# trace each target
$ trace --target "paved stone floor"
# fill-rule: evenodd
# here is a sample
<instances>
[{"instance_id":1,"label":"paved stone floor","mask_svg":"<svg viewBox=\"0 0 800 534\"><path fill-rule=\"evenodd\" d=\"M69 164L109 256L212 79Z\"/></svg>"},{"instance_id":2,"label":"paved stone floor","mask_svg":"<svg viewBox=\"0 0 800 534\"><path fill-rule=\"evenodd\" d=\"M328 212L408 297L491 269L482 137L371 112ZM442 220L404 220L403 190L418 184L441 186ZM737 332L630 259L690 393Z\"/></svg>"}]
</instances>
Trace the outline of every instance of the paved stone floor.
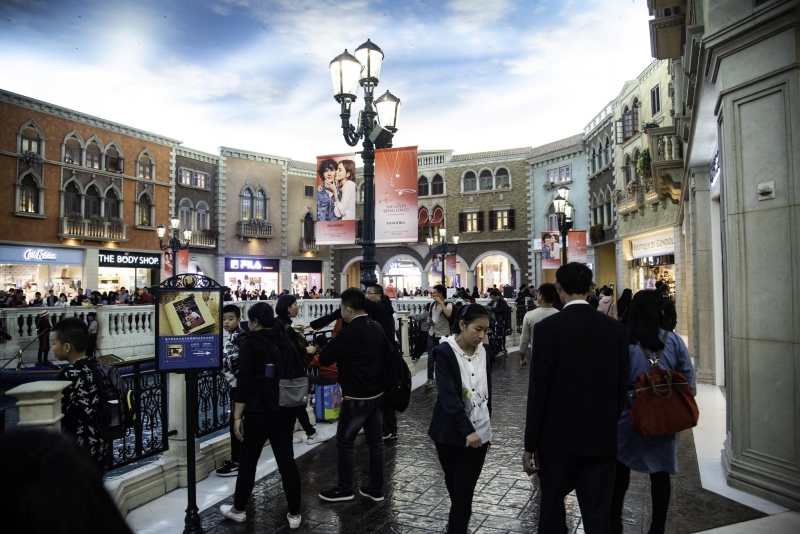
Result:
<instances>
[{"instance_id":1,"label":"paved stone floor","mask_svg":"<svg viewBox=\"0 0 800 534\"><path fill-rule=\"evenodd\" d=\"M410 409L399 417L399 441L387 443L385 458L386 500L379 504L357 495L354 501L342 503L326 503L317 498L318 491L331 487L336 477L335 438L297 459L303 483L302 525L296 532L377 533L422 533L442 531L448 515L449 501L435 450L426 433L437 391L420 388L413 392ZM537 477L529 477L521 471L521 461L528 371L518 369L513 353L507 362L499 360L493 372L493 441L476 491L470 528L474 534L533 533L537 532L539 490ZM702 489L691 431L683 433L679 456L680 474L672 478L673 490L667 526L668 533L694 532L763 517L762 513ZM216 534L289 532L286 518L287 508L278 473L274 472L257 483L247 509L247 522L237 523L223 518L217 505L200 514L205 532ZM633 473L624 512L625 532L647 533L651 511L648 476ZM356 483L367 480L368 450L362 434L356 441ZM581 533L580 512L576 498L571 495L566 498L569 531Z\"/></svg>"}]
</instances>

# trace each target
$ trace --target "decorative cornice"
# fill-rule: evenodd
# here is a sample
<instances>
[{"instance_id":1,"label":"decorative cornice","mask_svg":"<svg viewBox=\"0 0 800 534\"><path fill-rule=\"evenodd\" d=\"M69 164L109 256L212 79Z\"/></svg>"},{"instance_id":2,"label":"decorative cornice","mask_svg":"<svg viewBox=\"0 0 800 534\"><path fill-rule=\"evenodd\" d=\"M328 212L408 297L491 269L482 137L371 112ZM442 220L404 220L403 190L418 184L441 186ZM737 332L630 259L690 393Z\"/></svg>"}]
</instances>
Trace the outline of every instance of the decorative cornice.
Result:
<instances>
[{"instance_id":1,"label":"decorative cornice","mask_svg":"<svg viewBox=\"0 0 800 534\"><path fill-rule=\"evenodd\" d=\"M219 163L219 157L220 156L184 147L176 147L176 155L208 163L215 164Z\"/></svg>"},{"instance_id":2,"label":"decorative cornice","mask_svg":"<svg viewBox=\"0 0 800 534\"><path fill-rule=\"evenodd\" d=\"M272 155L264 154L256 152L227 147L220 147L220 156L225 157L235 158L283 165L289 162L290 158L283 157Z\"/></svg>"},{"instance_id":3,"label":"decorative cornice","mask_svg":"<svg viewBox=\"0 0 800 534\"><path fill-rule=\"evenodd\" d=\"M21 95L0 89L0 102L18 106L89 125L147 141L173 147L183 143L181 141L144 131L79 112L34 99Z\"/></svg>"}]
</instances>

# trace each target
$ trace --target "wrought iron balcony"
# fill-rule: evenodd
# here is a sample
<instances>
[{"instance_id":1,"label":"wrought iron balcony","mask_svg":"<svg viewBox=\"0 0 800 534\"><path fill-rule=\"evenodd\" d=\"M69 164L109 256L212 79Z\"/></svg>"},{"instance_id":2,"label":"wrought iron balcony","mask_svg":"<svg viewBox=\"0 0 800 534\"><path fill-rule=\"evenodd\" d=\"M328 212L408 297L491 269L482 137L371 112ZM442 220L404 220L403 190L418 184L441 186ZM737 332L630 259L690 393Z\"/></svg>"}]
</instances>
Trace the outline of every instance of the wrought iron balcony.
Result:
<instances>
[{"instance_id":1,"label":"wrought iron balcony","mask_svg":"<svg viewBox=\"0 0 800 534\"><path fill-rule=\"evenodd\" d=\"M273 237L273 224L261 219L253 219L249 220L244 220L239 222L238 233L240 239L250 239L254 238L261 239L268 241Z\"/></svg>"},{"instance_id":2,"label":"wrought iron balcony","mask_svg":"<svg viewBox=\"0 0 800 534\"><path fill-rule=\"evenodd\" d=\"M72 216L60 218L60 230L58 235L62 239L72 239L96 241L126 242L128 240L126 236L127 224L118 219L107 220L99 217L85 218Z\"/></svg>"},{"instance_id":3,"label":"wrought iron balcony","mask_svg":"<svg viewBox=\"0 0 800 534\"><path fill-rule=\"evenodd\" d=\"M209 233L205 233L201 230L194 233L193 231L190 242L190 247L197 248L202 248L215 249L217 246L217 237Z\"/></svg>"}]
</instances>

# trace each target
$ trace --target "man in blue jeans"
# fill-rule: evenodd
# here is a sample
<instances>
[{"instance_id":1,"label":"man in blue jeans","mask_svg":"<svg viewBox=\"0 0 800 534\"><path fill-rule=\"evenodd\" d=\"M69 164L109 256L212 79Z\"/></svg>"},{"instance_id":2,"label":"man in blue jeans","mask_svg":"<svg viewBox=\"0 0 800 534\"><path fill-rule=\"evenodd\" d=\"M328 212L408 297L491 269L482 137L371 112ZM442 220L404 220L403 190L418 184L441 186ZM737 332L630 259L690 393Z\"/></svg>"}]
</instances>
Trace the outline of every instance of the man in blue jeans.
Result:
<instances>
[{"instance_id":1,"label":"man in blue jeans","mask_svg":"<svg viewBox=\"0 0 800 534\"><path fill-rule=\"evenodd\" d=\"M320 364L328 366L336 362L343 396L336 439L338 455L338 478L334 487L319 493L320 499L333 502L353 500L354 456L354 441L359 431L363 428L370 455L369 483L358 488L361 495L378 502L385 499L382 491L384 479L384 446L382 435L385 358L389 343L381 325L368 317L366 311L366 297L359 289L351 288L341 294L341 316L345 325L335 338L323 349L319 359Z\"/></svg>"}]
</instances>

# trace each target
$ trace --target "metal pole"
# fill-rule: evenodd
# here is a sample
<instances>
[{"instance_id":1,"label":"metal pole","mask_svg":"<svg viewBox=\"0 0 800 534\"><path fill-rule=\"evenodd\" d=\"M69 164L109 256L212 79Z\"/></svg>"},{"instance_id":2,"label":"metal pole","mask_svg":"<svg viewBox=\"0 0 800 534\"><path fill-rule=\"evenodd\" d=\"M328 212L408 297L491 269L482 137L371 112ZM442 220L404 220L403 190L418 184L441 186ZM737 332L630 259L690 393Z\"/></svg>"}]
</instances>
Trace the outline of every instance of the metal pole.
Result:
<instances>
[{"instance_id":1,"label":"metal pole","mask_svg":"<svg viewBox=\"0 0 800 534\"><path fill-rule=\"evenodd\" d=\"M362 243L361 282L364 287L377 283L377 276L375 271L377 264L374 239L375 231L374 171L375 153L374 144L369 139L369 134L374 126L376 113L372 105L373 99L373 90L368 85L365 89L365 97L364 124L366 125L362 156L364 167L363 173L365 186L363 230Z\"/></svg>"},{"instance_id":2,"label":"metal pole","mask_svg":"<svg viewBox=\"0 0 800 534\"><path fill-rule=\"evenodd\" d=\"M202 534L203 530L200 523L199 512L196 502L196 478L195 437L197 425L197 372L189 371L185 375L187 389L186 410L186 425L187 477L187 506L186 510L184 534Z\"/></svg>"},{"instance_id":3,"label":"metal pole","mask_svg":"<svg viewBox=\"0 0 800 534\"><path fill-rule=\"evenodd\" d=\"M561 256L561 265L566 265L567 261L567 230L566 217L563 215L559 215L559 223L561 234L562 239Z\"/></svg>"},{"instance_id":4,"label":"metal pole","mask_svg":"<svg viewBox=\"0 0 800 534\"><path fill-rule=\"evenodd\" d=\"M442 263L442 285L446 287L446 259L447 251L445 247L444 243L443 243L440 250L440 254Z\"/></svg>"}]
</instances>

